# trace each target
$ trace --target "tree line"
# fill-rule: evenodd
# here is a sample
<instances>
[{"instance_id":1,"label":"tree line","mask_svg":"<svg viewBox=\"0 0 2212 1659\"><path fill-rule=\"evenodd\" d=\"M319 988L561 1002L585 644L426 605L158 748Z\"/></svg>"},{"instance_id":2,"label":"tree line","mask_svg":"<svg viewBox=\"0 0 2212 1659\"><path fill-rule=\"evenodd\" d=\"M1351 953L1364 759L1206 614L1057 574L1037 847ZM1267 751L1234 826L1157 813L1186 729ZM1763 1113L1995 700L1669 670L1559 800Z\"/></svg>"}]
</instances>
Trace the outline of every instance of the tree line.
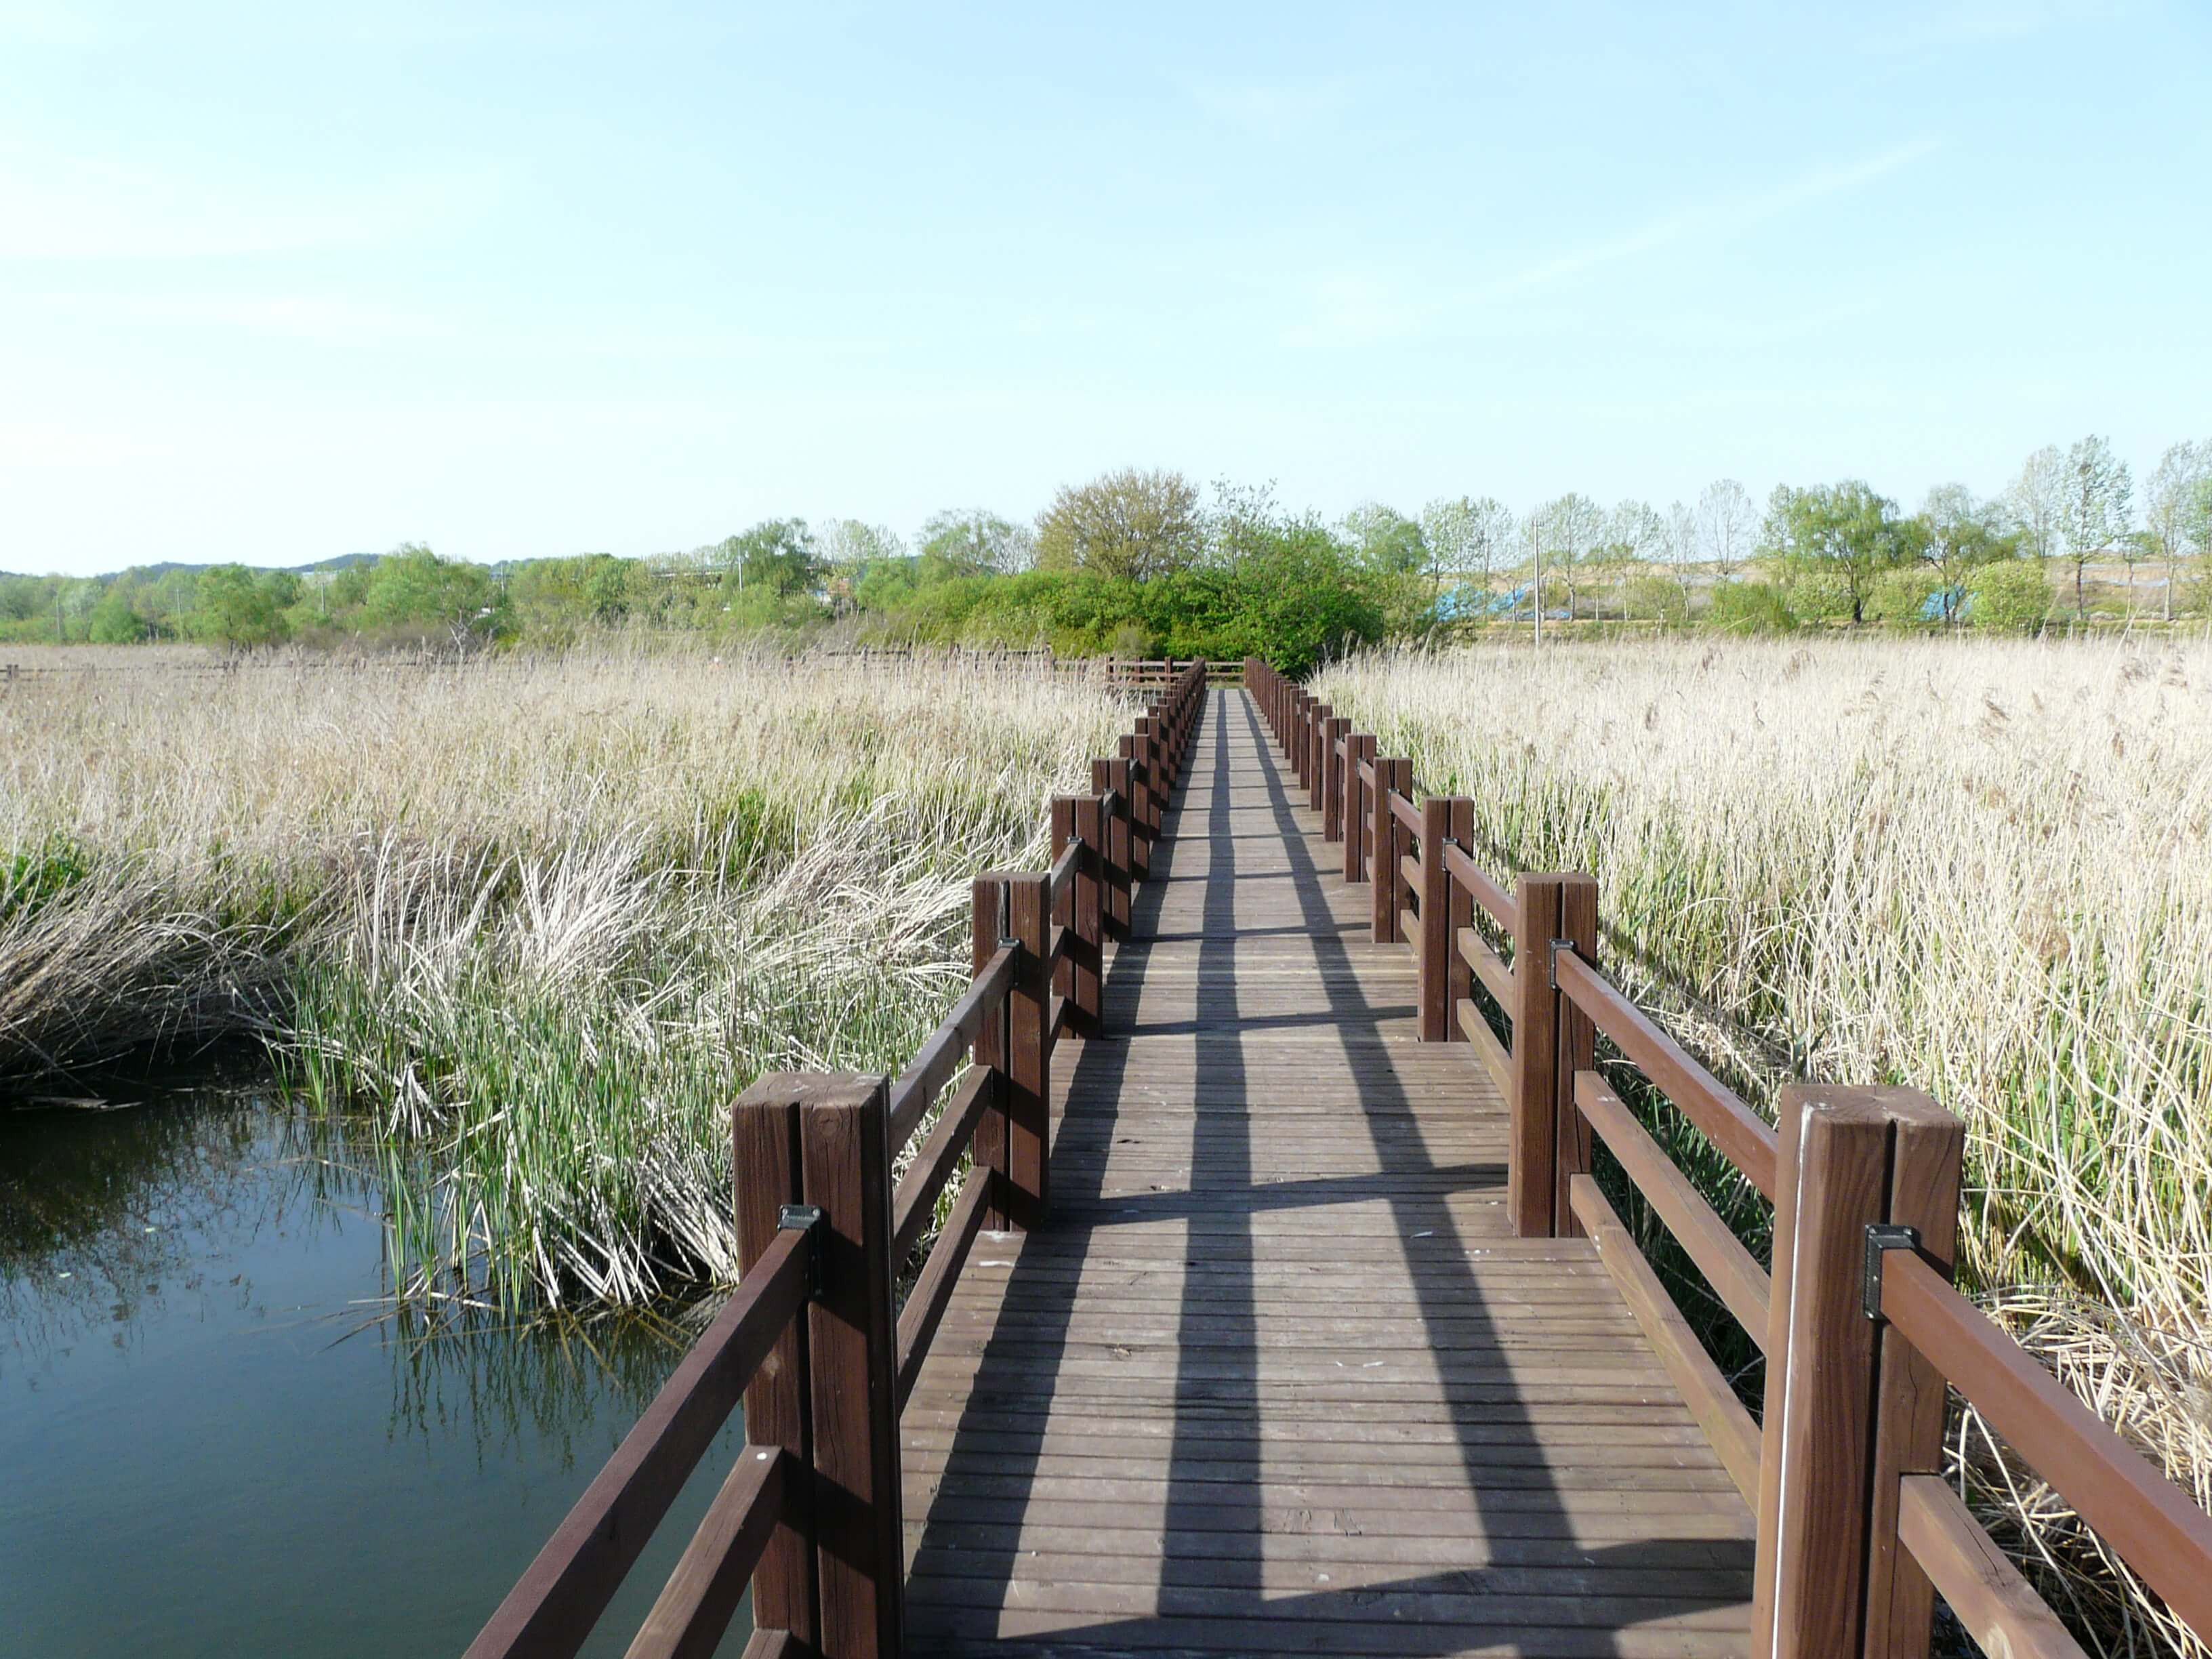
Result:
<instances>
[{"instance_id":1,"label":"tree line","mask_svg":"<svg viewBox=\"0 0 2212 1659\"><path fill-rule=\"evenodd\" d=\"M2156 572L2166 619L2212 605L2212 440L2169 448L2142 492L2104 438L2035 451L2008 489L1984 499L1958 483L1937 486L1912 513L1863 481L1775 488L1762 509L1739 482L1718 479L1691 502L1601 501L1573 491L1518 513L1492 496L1440 497L1411 514L1371 501L1334 522L1280 507L1270 489L1218 483L1208 495L1175 471L1126 469L1063 488L1029 523L976 507L934 514L909 541L888 526L848 519L769 519L720 542L653 560L588 554L487 566L443 557L416 544L332 568L145 567L99 578L0 576L0 640L197 640L234 647L563 645L588 632L617 629L830 636L854 643L1048 646L1069 654L1265 656L1290 670L1359 643L1504 627L1620 623L1765 632L1817 624L2036 630L2059 616L2089 621L2093 569L2121 565L2131 612L2138 568Z\"/></svg>"}]
</instances>

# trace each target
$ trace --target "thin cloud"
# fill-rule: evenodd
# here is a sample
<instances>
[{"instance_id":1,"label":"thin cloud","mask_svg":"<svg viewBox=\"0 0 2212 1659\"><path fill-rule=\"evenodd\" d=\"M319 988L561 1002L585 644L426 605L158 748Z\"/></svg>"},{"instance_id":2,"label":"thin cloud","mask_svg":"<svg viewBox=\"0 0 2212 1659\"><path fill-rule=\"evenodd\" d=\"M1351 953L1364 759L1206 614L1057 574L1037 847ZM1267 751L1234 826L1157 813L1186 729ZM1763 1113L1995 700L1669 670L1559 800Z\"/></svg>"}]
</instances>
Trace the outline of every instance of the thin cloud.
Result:
<instances>
[{"instance_id":1,"label":"thin cloud","mask_svg":"<svg viewBox=\"0 0 2212 1659\"><path fill-rule=\"evenodd\" d=\"M1352 103L1353 88L1346 80L1237 81L1210 79L1188 82L1188 93L1199 107L1218 122L1263 139L1280 142L1335 118Z\"/></svg>"},{"instance_id":2,"label":"thin cloud","mask_svg":"<svg viewBox=\"0 0 2212 1659\"><path fill-rule=\"evenodd\" d=\"M1481 303L1548 288L1565 279L1698 236L1735 236L1804 205L1857 188L1905 167L1940 149L1938 140L1922 137L1846 164L1814 168L1771 191L1754 195L1737 195L1676 210L1617 237L1547 258L1480 286L1464 297L1467 302Z\"/></svg>"},{"instance_id":3,"label":"thin cloud","mask_svg":"<svg viewBox=\"0 0 2212 1659\"><path fill-rule=\"evenodd\" d=\"M1637 258L1695 238L1711 241L1728 240L1817 201L1859 188L1905 167L1941 149L1940 141L1924 136L1848 162L1812 168L1764 192L1740 192L1674 210L1613 236L1552 254L1468 288L1420 297L1390 280L1364 271L1340 272L1322 280L1311 292L1311 314L1282 331L1281 343L1299 349L1369 346L1415 337L1443 322L1510 301L1539 295L1595 270Z\"/></svg>"},{"instance_id":4,"label":"thin cloud","mask_svg":"<svg viewBox=\"0 0 2212 1659\"><path fill-rule=\"evenodd\" d=\"M0 222L0 258L23 259L186 259L375 246L405 240L479 212L501 188L501 174L493 167L465 167L396 177L349 200L331 202L320 190L302 184L297 195L270 190L251 193L216 186L199 177L14 146L0 147L0 198L9 204Z\"/></svg>"}]
</instances>

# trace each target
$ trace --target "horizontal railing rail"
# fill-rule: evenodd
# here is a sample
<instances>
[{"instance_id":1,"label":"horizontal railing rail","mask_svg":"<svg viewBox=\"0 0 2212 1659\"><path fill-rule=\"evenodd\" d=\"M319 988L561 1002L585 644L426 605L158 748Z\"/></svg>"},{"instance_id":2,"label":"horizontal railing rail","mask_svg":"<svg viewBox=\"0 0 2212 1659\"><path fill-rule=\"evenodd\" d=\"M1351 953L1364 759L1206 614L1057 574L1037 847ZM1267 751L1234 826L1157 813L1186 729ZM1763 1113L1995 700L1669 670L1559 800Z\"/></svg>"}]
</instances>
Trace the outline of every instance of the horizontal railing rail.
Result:
<instances>
[{"instance_id":1,"label":"horizontal railing rail","mask_svg":"<svg viewBox=\"0 0 2212 1659\"><path fill-rule=\"evenodd\" d=\"M781 1226L735 1295L682 1362L467 1651L471 1659L496 1655L573 1655L579 1650L659 1521L760 1367L804 1307L818 1242L803 1219ZM686 1557L646 1626L673 1638L674 1627L694 1628L715 1610L711 1581L733 1576L742 1589L785 1510L788 1472L781 1449L748 1445L741 1453L699 1534L714 1541ZM738 1599L732 1595L721 1616L725 1626Z\"/></svg>"},{"instance_id":2,"label":"horizontal railing rail","mask_svg":"<svg viewBox=\"0 0 2212 1659\"><path fill-rule=\"evenodd\" d=\"M1091 794L1054 796L1050 807L1051 864L1045 872L988 872L971 884L971 981L897 1078L782 1073L756 1079L732 1109L740 1286L469 1650L471 1659L536 1659L578 1652L677 1494L741 1397L749 1441L629 1648L631 1656L711 1654L750 1589L756 1631L746 1655L895 1656L902 1648L903 1579L897 1424L977 1237L986 1231L1034 1228L1049 1208L1049 1081L1058 1039L1100 1032L1104 943L1129 936L1133 890L1148 874L1207 687L1207 664L1185 664L1112 756L1091 763ZM894 1186L893 1165L942 1098L945 1104ZM896 1285L921 1255L902 1307Z\"/></svg>"},{"instance_id":3,"label":"horizontal railing rail","mask_svg":"<svg viewBox=\"0 0 2212 1659\"><path fill-rule=\"evenodd\" d=\"M1964 1126L1916 1091L1792 1086L1783 1091L1778 1128L1722 1083L1598 969L1596 884L1587 874L1522 872L1508 889L1474 861L1472 800L1420 790L1411 766L1265 663L1249 662L1244 682L1329 841L1343 841L1345 880L1372 884L1371 937L1414 950L1423 1041L1466 1041L1508 1110L1508 1210L1522 1236L1587 1237L1758 1521L1753 1644L1762 1654L1924 1656L1938 1590L1988 1652L2078 1655L2063 1626L1941 1477L1948 1388L1978 1413L2200 1639L2212 1639L2212 1518L1948 1282L1956 1241ZM1764 1411L1754 1421L1604 1195L1590 1168L1596 1139L1766 1360ZM1774 1207L1774 1264L1764 1268L1595 1068L1599 1033ZM1498 1010L1502 1036L1474 995L1477 988Z\"/></svg>"}]
</instances>

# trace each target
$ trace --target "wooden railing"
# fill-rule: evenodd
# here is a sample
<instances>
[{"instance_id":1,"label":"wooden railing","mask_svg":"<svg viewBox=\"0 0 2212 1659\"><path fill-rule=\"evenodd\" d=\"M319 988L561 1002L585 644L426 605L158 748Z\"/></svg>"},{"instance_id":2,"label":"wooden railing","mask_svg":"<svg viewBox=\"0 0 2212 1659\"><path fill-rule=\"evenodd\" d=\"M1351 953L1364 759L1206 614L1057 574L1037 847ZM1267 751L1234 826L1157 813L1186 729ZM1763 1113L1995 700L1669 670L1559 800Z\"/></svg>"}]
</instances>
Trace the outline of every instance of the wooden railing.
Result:
<instances>
[{"instance_id":1,"label":"wooden railing","mask_svg":"<svg viewBox=\"0 0 2212 1659\"><path fill-rule=\"evenodd\" d=\"M1899 1088L1784 1088L1776 1129L1686 1052L1597 969L1597 884L1587 873L1521 873L1509 889L1474 862L1472 799L1420 791L1408 759L1380 756L1376 740L1263 662L1247 662L1244 679L1329 840L1343 841L1345 879L1372 882L1371 935L1415 951L1420 1038L1468 1042L1509 1113L1508 1199L1514 1227L1523 1237L1588 1237L1758 1521L1753 1640L1759 1655L1918 1659L1928 1653L1936 1590L1990 1654L2078 1656L2080 1649L1940 1475L1948 1389L1955 1389L2201 1639L2212 1640L2212 1518L1952 1286L1964 1126L1920 1092ZM1766 1358L1763 1419L1755 1423L1674 1304L1591 1175L1593 1139L1599 1139ZM1600 1032L1774 1206L1772 1271L1762 1268L1595 1068ZM1510 1035L1496 1035L1484 1005L1495 1006Z\"/></svg>"},{"instance_id":2,"label":"wooden railing","mask_svg":"<svg viewBox=\"0 0 2212 1659\"><path fill-rule=\"evenodd\" d=\"M1133 886L1145 879L1203 700L1206 665L1187 665L1111 757L1092 763L1091 794L1054 799L1048 871L986 872L973 882L971 983L898 1078L787 1073L759 1078L735 1103L732 1127L741 1285L468 1649L470 1659L566 1659L585 1643L673 1499L742 1396L747 1443L628 1650L631 1659L711 1655L750 1586L755 1627L746 1656L896 1656L901 1650L903 1582L897 1420L979 1231L1035 1227L1048 1212L1050 1071L1059 1036L1099 1031L1104 945L1129 933ZM956 1177L960 1185L902 1309L896 1290ZM896 1188L893 1163L948 1086L951 1097Z\"/></svg>"}]
</instances>

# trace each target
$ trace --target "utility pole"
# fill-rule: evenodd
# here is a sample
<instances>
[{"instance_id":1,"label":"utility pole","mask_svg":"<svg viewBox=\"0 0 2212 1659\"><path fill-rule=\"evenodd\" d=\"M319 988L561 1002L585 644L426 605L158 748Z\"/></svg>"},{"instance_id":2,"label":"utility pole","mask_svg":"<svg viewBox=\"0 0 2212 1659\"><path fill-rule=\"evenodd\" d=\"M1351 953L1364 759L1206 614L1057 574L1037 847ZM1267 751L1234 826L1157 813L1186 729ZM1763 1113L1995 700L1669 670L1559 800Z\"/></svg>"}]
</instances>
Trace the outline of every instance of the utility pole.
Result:
<instances>
[{"instance_id":1,"label":"utility pole","mask_svg":"<svg viewBox=\"0 0 2212 1659\"><path fill-rule=\"evenodd\" d=\"M1529 526L1532 561L1532 609L1534 622L1534 647L1540 650L1543 622L1541 585L1543 573L1541 540L1539 515L1532 514Z\"/></svg>"}]
</instances>

